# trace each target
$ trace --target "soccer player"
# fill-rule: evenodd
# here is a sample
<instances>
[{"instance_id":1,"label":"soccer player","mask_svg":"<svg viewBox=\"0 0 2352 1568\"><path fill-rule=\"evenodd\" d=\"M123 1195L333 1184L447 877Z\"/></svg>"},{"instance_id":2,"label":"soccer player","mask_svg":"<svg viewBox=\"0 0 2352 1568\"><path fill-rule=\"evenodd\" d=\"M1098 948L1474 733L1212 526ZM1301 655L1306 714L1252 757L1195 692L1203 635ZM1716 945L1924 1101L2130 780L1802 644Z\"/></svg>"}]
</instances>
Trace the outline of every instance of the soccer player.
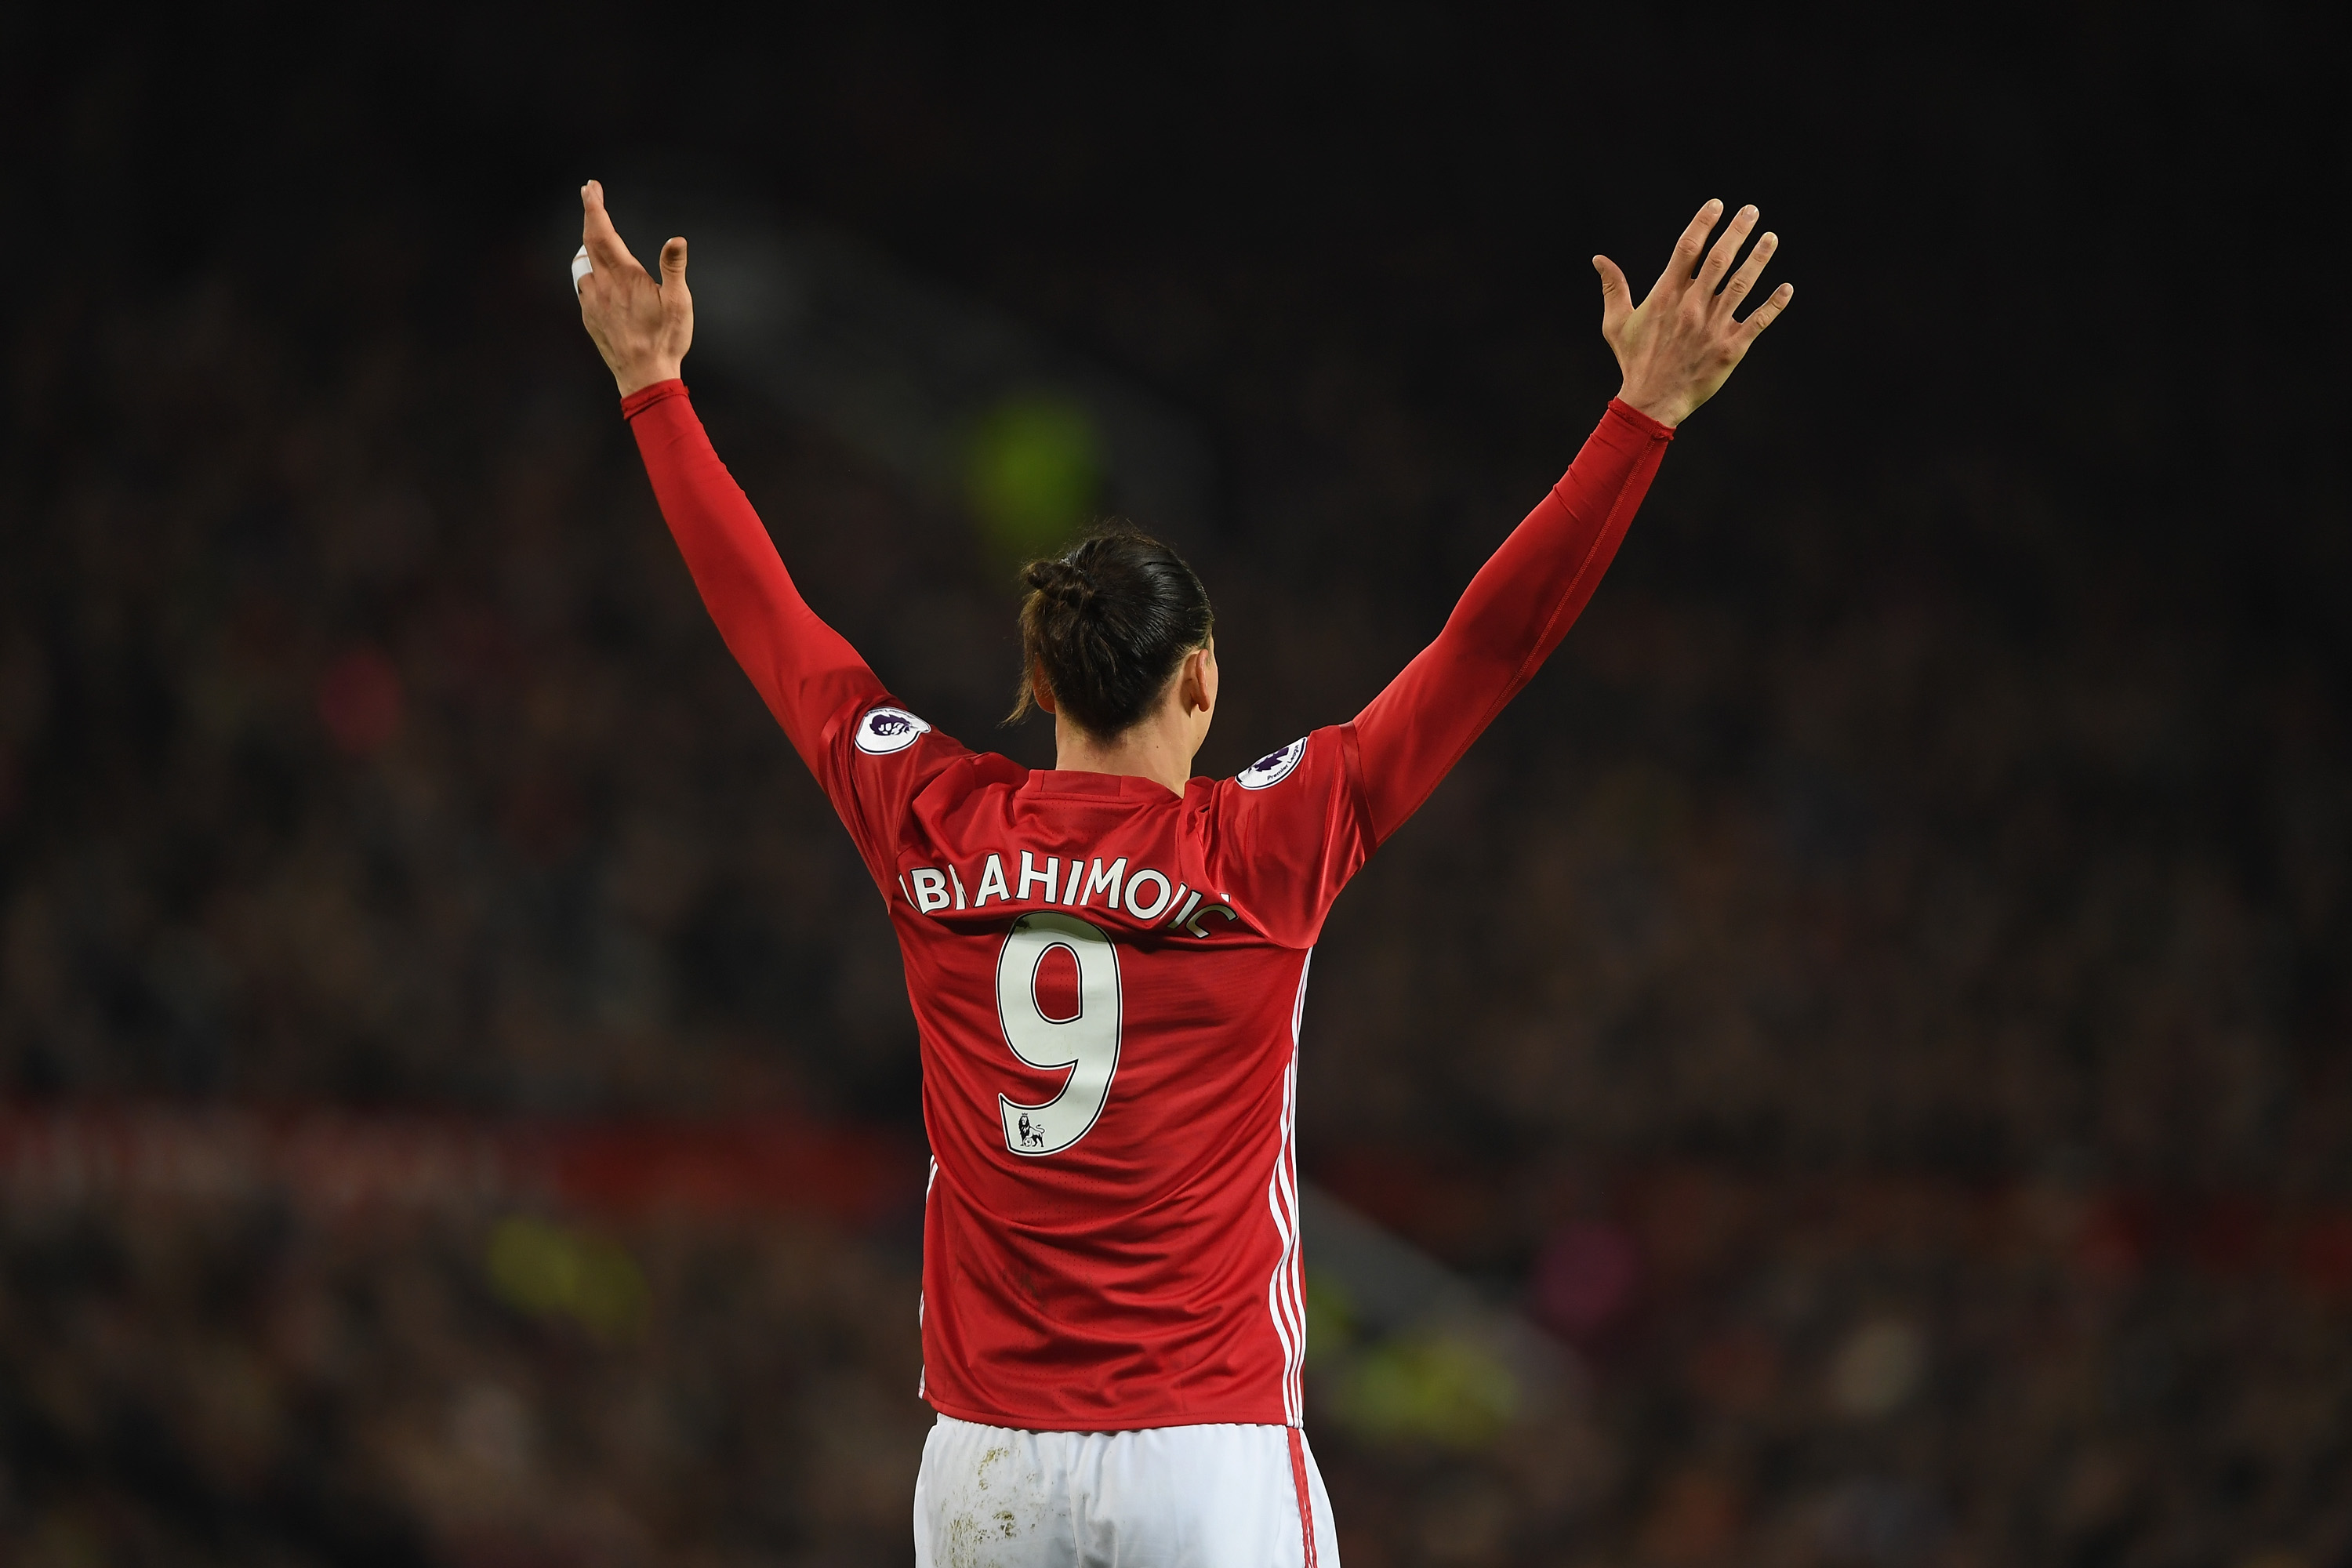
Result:
<instances>
[{"instance_id":1,"label":"soccer player","mask_svg":"<svg viewBox=\"0 0 2352 1568\"><path fill-rule=\"evenodd\" d=\"M1350 876L1412 813L1561 639L1611 560L1679 423L1713 395L1793 294L1787 283L1739 319L1777 241L1768 231L1734 268L1759 215L1744 207L1709 247L1723 206L1706 203L1639 304L1614 263L1593 258L1622 384L1572 465L1475 576L1443 631L1360 715L1283 745L1225 781L1190 776L1220 691L1210 600L1178 553L1131 529L1110 528L1026 569L1017 718L1033 707L1053 717L1057 765L1040 771L959 744L908 710L802 598L761 521L714 451L678 378L693 333L685 239L666 243L656 279L630 256L591 181L574 275L584 324L614 375L659 505L722 637L841 816L889 910L919 1032L924 1117L931 1154L924 1230L921 1394L938 1413L914 1487L917 1563L1315 1567L1338 1562L1328 1500L1301 1430L1305 1317L1293 1133L1296 1068L1309 960L1328 910Z\"/></svg>"}]
</instances>

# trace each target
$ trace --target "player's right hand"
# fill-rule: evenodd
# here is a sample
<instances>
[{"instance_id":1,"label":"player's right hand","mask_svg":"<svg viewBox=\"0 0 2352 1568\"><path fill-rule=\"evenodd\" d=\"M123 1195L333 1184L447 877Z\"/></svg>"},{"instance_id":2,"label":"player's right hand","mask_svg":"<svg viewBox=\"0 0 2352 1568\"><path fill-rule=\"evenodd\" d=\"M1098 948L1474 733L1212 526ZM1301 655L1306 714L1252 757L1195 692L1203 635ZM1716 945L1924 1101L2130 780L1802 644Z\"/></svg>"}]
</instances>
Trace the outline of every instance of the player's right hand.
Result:
<instances>
[{"instance_id":1,"label":"player's right hand","mask_svg":"<svg viewBox=\"0 0 2352 1568\"><path fill-rule=\"evenodd\" d=\"M1777 247L1777 236L1766 231L1736 272L1729 266L1760 216L1753 205L1740 209L1701 263L1707 237L1720 219L1724 204L1712 199L1703 205L1676 245L1666 268L1640 304L1633 303L1623 272L1605 256L1592 258L1602 282L1604 335L1619 362L1623 378L1619 399L1661 423L1674 426L1718 391L1754 341L1790 303L1794 288L1784 281L1743 321L1733 313L1754 287Z\"/></svg>"},{"instance_id":2,"label":"player's right hand","mask_svg":"<svg viewBox=\"0 0 2352 1568\"><path fill-rule=\"evenodd\" d=\"M693 335L692 300L686 283L688 244L683 237L671 237L662 248L658 282L638 263L619 237L606 211L601 184L592 179L581 188L583 214L583 244L593 269L578 280L583 321L625 396L645 386L677 377Z\"/></svg>"}]
</instances>

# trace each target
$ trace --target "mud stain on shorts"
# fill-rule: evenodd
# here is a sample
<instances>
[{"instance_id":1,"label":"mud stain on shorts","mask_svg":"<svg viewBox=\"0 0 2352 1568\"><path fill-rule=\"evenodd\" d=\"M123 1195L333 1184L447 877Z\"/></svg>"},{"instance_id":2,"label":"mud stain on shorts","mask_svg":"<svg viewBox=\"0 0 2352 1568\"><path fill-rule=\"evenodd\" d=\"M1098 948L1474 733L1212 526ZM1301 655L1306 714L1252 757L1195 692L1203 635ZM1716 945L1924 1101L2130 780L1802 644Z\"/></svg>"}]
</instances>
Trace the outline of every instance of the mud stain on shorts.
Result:
<instances>
[{"instance_id":1,"label":"mud stain on shorts","mask_svg":"<svg viewBox=\"0 0 2352 1568\"><path fill-rule=\"evenodd\" d=\"M950 1479L940 1513L945 1568L1002 1568L1035 1560L1035 1551L1027 1542L1045 1522L1049 1510L1042 1474L1023 1473L1012 1465L1013 1449L1002 1445L985 1448L967 1477Z\"/></svg>"}]
</instances>

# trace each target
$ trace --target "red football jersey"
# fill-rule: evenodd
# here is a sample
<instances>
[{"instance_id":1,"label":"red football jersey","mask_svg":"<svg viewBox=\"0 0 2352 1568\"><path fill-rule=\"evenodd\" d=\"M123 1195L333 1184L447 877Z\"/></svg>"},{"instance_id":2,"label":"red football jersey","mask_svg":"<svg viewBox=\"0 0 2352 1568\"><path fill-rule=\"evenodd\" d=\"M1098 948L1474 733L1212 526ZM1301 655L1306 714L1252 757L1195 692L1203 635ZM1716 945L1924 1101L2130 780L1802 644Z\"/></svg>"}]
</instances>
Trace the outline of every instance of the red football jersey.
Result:
<instances>
[{"instance_id":1,"label":"red football jersey","mask_svg":"<svg viewBox=\"0 0 2352 1568\"><path fill-rule=\"evenodd\" d=\"M1352 722L1313 731L1225 781L1192 780L1181 796L1145 778L1035 769L962 747L907 710L801 599L761 523L713 452L677 381L624 400L664 511L720 632L835 804L885 899L899 940L919 1036L931 1173L926 1202L922 1310L923 1394L940 1412L973 1422L1045 1430L1108 1430L1212 1422L1300 1424L1305 1324L1293 1130L1298 1043L1311 951L1333 899L1374 847L1413 810L1563 636L1622 539L1671 432L1613 402L1574 467L1482 570L1441 636Z\"/></svg>"}]
</instances>

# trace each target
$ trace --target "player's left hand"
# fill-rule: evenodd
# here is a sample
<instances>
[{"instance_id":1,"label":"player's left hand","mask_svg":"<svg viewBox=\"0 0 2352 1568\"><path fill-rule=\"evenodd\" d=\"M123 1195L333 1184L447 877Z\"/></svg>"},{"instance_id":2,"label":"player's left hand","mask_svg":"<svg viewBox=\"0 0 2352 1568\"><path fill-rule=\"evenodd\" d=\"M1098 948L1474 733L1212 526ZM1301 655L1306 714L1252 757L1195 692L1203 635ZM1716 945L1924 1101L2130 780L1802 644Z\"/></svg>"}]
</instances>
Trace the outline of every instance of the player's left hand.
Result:
<instances>
[{"instance_id":1,"label":"player's left hand","mask_svg":"<svg viewBox=\"0 0 2352 1568\"><path fill-rule=\"evenodd\" d=\"M692 300L686 283L688 245L684 237L673 237L665 244L659 260L661 278L657 283L628 250L605 211L601 183L591 179L581 190L583 211L583 245L591 271L576 275L583 321L625 396L643 387L678 376L693 334Z\"/></svg>"},{"instance_id":2,"label":"player's left hand","mask_svg":"<svg viewBox=\"0 0 2352 1568\"><path fill-rule=\"evenodd\" d=\"M1734 313L1756 285L1778 245L1777 235L1765 231L1735 272L1730 265L1760 218L1753 205L1737 213L1711 250L1705 242L1723 216L1723 203L1710 199L1696 214L1676 245L1665 269L1639 305L1633 303L1624 273L1604 255L1592 258L1602 284L1603 334L1619 361L1623 382L1618 397L1629 405L1669 426L1676 425L1717 392L1757 338L1793 299L1793 286L1784 281L1743 321Z\"/></svg>"}]
</instances>

